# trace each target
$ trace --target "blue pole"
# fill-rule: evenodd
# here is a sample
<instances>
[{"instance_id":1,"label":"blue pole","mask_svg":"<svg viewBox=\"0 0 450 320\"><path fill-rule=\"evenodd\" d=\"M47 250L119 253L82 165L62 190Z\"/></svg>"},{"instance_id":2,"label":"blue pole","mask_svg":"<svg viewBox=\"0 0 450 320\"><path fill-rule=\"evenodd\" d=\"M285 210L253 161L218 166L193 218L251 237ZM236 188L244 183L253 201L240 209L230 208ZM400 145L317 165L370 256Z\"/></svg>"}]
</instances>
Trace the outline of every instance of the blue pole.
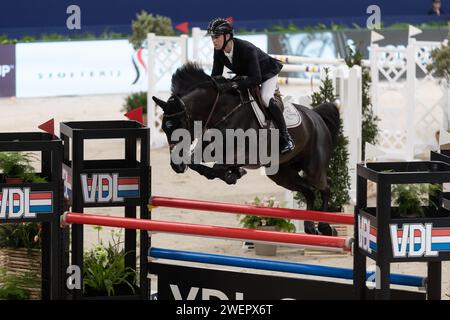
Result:
<instances>
[{"instance_id":1,"label":"blue pole","mask_svg":"<svg viewBox=\"0 0 450 320\"><path fill-rule=\"evenodd\" d=\"M229 266L255 269L272 271L276 271L327 277L345 279L353 279L353 269L324 266L313 265L272 260L249 258L228 256L215 254L203 253L176 250L159 248L149 248L149 256L155 258L185 261L202 263ZM417 276L398 274L391 274L390 278L391 284L395 284L400 285L416 287L423 287L425 282L425 278ZM367 272L366 279L373 276L374 272Z\"/></svg>"}]
</instances>

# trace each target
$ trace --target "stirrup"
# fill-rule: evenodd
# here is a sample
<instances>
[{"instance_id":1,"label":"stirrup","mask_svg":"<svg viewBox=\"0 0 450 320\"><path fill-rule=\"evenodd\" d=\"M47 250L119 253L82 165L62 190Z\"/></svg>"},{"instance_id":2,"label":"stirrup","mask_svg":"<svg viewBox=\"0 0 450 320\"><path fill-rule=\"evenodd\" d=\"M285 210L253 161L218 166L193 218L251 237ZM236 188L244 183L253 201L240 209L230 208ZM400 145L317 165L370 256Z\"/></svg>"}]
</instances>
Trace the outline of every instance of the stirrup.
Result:
<instances>
[{"instance_id":1,"label":"stirrup","mask_svg":"<svg viewBox=\"0 0 450 320\"><path fill-rule=\"evenodd\" d=\"M294 150L295 146L295 144L289 133L286 133L284 136L280 137L280 141L283 140L286 142L282 144L279 144L283 146L280 149L280 154L285 154Z\"/></svg>"},{"instance_id":2,"label":"stirrup","mask_svg":"<svg viewBox=\"0 0 450 320\"><path fill-rule=\"evenodd\" d=\"M295 146L293 142L287 142L289 143L280 150L280 154L282 154L282 155L290 152L294 150Z\"/></svg>"}]
</instances>

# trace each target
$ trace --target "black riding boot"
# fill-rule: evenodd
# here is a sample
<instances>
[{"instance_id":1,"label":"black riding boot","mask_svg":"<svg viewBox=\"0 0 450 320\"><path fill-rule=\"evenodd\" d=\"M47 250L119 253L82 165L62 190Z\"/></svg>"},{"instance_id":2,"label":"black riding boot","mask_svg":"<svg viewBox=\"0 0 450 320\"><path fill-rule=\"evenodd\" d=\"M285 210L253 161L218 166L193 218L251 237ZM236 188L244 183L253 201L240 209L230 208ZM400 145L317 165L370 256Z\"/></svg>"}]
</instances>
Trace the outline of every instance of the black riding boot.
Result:
<instances>
[{"instance_id":1,"label":"black riding boot","mask_svg":"<svg viewBox=\"0 0 450 320\"><path fill-rule=\"evenodd\" d=\"M283 154L287 153L293 150L295 146L294 142L291 137L287 129L284 117L274 98L272 98L269 103L268 109L275 123L279 130L280 138L280 153Z\"/></svg>"}]
</instances>

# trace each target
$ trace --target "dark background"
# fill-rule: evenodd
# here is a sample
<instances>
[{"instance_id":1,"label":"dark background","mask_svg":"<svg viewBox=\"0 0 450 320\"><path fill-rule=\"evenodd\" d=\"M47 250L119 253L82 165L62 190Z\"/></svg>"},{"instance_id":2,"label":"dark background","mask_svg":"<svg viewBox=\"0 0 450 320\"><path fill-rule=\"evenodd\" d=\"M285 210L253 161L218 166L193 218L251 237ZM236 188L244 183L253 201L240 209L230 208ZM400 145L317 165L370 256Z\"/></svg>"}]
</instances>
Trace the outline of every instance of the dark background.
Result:
<instances>
[{"instance_id":1,"label":"dark background","mask_svg":"<svg viewBox=\"0 0 450 320\"><path fill-rule=\"evenodd\" d=\"M385 26L398 22L415 23L448 20L448 15L439 17L427 14L431 7L431 0L398 0L394 1L352 0L324 0L320 1L300 0L257 0L192 0L188 1L172 0L61 0L15 0L13 1L0 1L0 34L4 33L12 37L18 37L26 35L39 35L43 33L73 33L80 32L66 29L66 10L69 5L74 4L79 5L81 9L82 32L101 33L105 31L111 31L125 33L131 33L131 20L135 18L136 13L144 9L150 13L164 15L170 17L175 24L187 21L190 27L199 27L206 28L208 22L211 18L219 16L225 17L233 16L237 30L243 28L249 30L253 29L260 30L281 23L287 26L291 21L300 27L309 26L315 26L320 23L327 25L334 23L344 24L351 27L354 22L364 29L368 15L365 11L369 5L376 4L381 8L381 18ZM446 0L443 0L443 9L446 10Z\"/></svg>"}]
</instances>

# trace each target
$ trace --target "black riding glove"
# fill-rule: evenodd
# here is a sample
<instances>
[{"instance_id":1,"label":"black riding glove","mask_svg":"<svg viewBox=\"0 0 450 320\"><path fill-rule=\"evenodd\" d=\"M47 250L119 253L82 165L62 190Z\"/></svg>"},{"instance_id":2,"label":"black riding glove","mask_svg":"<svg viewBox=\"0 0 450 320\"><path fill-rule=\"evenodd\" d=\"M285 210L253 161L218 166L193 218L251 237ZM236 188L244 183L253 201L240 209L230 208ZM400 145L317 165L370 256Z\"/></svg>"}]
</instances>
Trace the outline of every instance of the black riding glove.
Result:
<instances>
[{"instance_id":1,"label":"black riding glove","mask_svg":"<svg viewBox=\"0 0 450 320\"><path fill-rule=\"evenodd\" d=\"M236 76L231 80L238 82L242 82L247 80L248 78L248 76Z\"/></svg>"},{"instance_id":2,"label":"black riding glove","mask_svg":"<svg viewBox=\"0 0 450 320\"><path fill-rule=\"evenodd\" d=\"M249 87L248 80L248 76L237 76L233 78L232 81L236 82L240 90L245 89Z\"/></svg>"},{"instance_id":3,"label":"black riding glove","mask_svg":"<svg viewBox=\"0 0 450 320\"><path fill-rule=\"evenodd\" d=\"M239 86L237 82L233 81L227 81L225 82L217 83L217 88L218 86L219 91L224 92L233 89L237 89Z\"/></svg>"}]
</instances>

